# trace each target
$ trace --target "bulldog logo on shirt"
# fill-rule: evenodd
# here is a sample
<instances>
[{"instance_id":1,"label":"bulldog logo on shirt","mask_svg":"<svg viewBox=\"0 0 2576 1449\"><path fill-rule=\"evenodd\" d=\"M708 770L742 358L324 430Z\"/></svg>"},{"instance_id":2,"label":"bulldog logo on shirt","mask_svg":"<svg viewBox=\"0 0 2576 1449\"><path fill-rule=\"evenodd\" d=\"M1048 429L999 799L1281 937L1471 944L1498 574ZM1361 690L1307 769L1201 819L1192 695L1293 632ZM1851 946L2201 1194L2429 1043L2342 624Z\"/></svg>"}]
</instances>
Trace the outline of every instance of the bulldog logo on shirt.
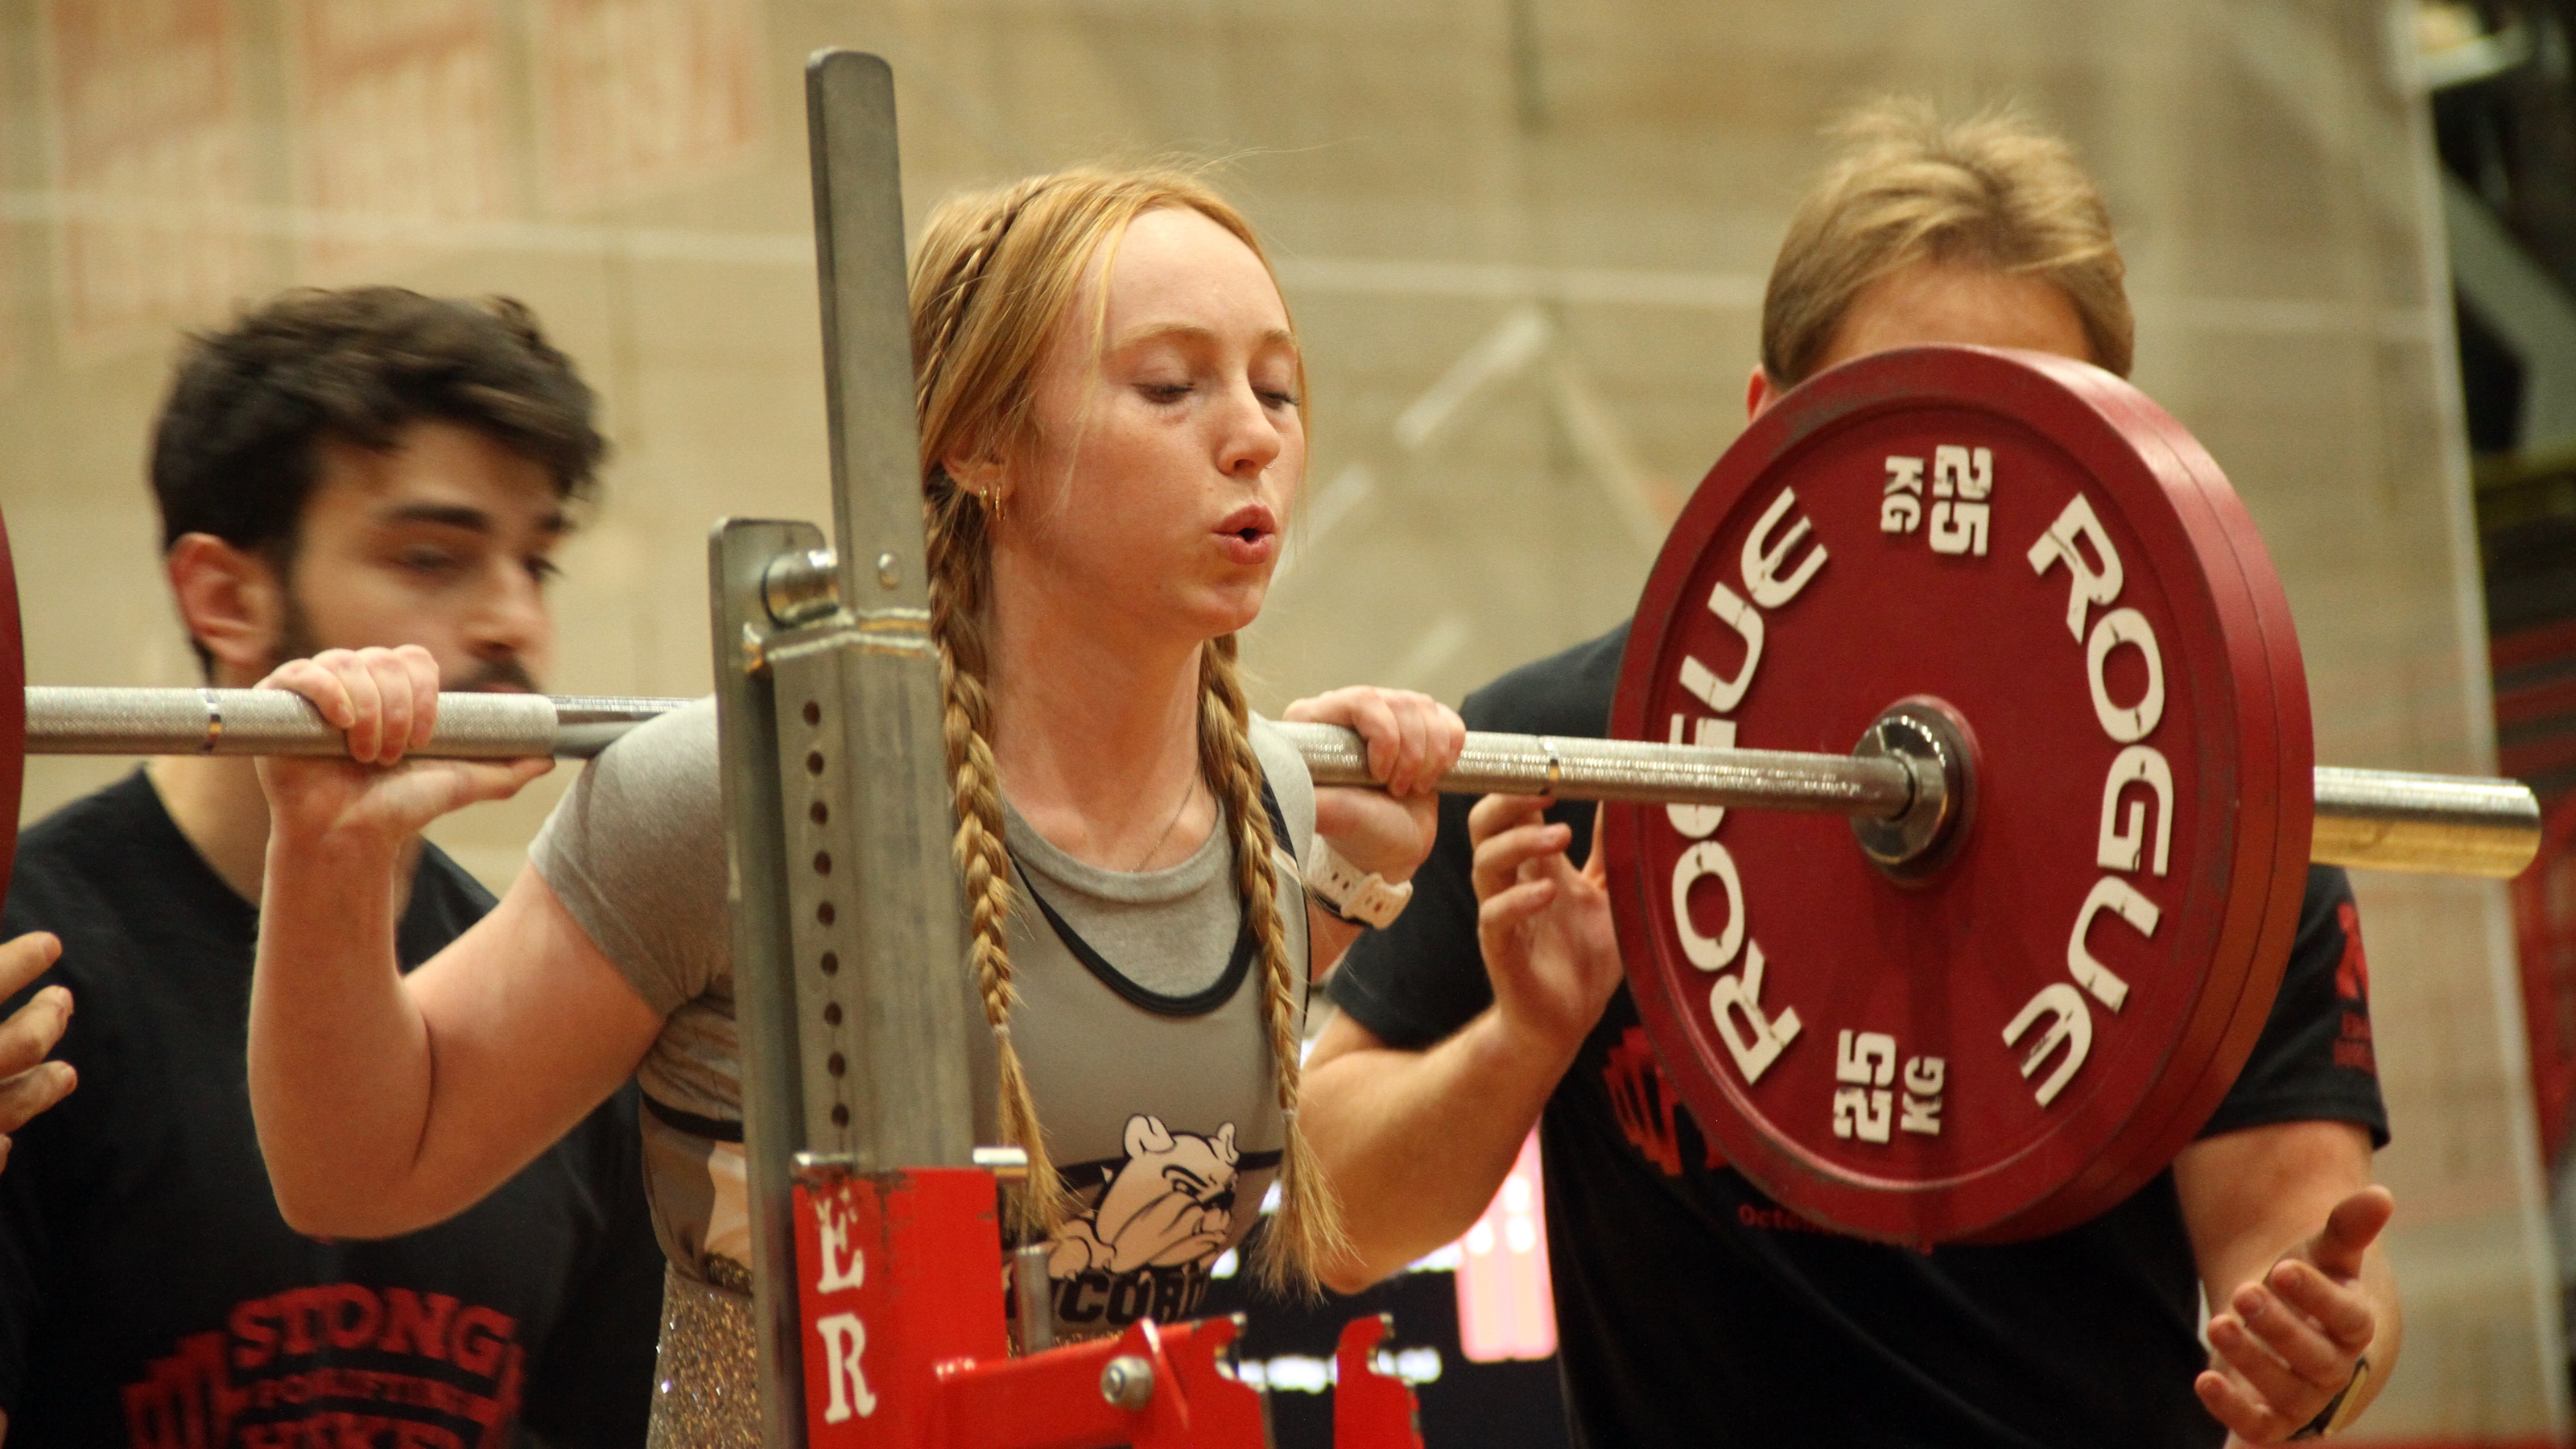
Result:
<instances>
[{"instance_id":1,"label":"bulldog logo on shirt","mask_svg":"<svg viewBox=\"0 0 2576 1449\"><path fill-rule=\"evenodd\" d=\"M1212 1267L1234 1236L1244 1175L1276 1168L1280 1153L1243 1151L1234 1122L1221 1123L1212 1134L1175 1130L1158 1116L1140 1113L1129 1116L1122 1132L1122 1156L1060 1168L1079 1206L1050 1244L1049 1271L1058 1331L1074 1338L1118 1330L1144 1317L1172 1323L1192 1316L1206 1293Z\"/></svg>"},{"instance_id":2,"label":"bulldog logo on shirt","mask_svg":"<svg viewBox=\"0 0 2576 1449\"><path fill-rule=\"evenodd\" d=\"M1063 1280L1092 1269L1121 1274L1148 1267L1169 1267L1198 1262L1220 1251L1230 1232L1240 1158L1232 1122L1222 1125L1214 1137L1172 1132L1158 1117L1131 1115L1122 1134L1126 1156L1087 1215L1069 1222L1058 1234L1050 1257L1050 1276Z\"/></svg>"}]
</instances>

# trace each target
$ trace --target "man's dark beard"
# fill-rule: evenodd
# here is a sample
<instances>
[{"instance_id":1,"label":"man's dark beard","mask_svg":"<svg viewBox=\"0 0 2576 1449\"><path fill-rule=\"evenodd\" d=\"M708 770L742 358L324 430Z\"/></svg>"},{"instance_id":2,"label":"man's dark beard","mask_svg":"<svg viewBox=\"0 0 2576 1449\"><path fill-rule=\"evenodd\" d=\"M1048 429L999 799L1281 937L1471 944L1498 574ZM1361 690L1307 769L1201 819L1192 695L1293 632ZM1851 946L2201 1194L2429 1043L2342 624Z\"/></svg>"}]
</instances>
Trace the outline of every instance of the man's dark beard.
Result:
<instances>
[{"instance_id":1,"label":"man's dark beard","mask_svg":"<svg viewBox=\"0 0 2576 1449\"><path fill-rule=\"evenodd\" d=\"M441 690L447 692L487 692L511 688L540 693L537 683L516 655L482 661L461 680L441 680ZM287 592L274 663L313 657L324 649L291 586Z\"/></svg>"}]
</instances>

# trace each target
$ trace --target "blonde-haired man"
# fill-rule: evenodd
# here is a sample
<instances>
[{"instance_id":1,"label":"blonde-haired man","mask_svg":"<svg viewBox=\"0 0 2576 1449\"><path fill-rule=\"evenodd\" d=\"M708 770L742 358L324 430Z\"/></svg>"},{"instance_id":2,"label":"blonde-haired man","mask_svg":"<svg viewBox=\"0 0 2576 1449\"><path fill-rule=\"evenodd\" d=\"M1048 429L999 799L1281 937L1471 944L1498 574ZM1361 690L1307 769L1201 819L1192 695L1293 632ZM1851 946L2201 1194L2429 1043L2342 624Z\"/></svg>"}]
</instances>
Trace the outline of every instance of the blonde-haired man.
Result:
<instances>
[{"instance_id":1,"label":"blonde-haired man","mask_svg":"<svg viewBox=\"0 0 2576 1449\"><path fill-rule=\"evenodd\" d=\"M2096 1220L2039 1242L1915 1253L1825 1233L1772 1203L1717 1157L1657 1073L1622 975L1597 863L1587 866L1590 807L1496 797L1444 806L1440 839L1403 918L1357 944L1330 987L1340 1008L1311 1057L1303 1116L1344 1198L1355 1244L1334 1285L1353 1289L1458 1236L1484 1209L1534 1120L1542 1135L1562 1368L1576 1441L1587 1444L2160 1445L2270 1442L2337 1429L2361 1409L2394 1363L2400 1328L2395 1287L2376 1239L2393 1206L2369 1172L2386 1120L2368 1053L2366 976L2349 887L2338 870L2312 871L2290 971L2254 1057L2203 1133L2156 1182ZM1891 346L1953 341L2055 352L2126 373L2134 334L2107 210L2066 144L2007 112L1946 126L1926 106L1889 102L1846 123L1844 151L1796 212L1771 279L1747 408L1755 414L1816 371ZM1505 676L1465 701L1469 727L1597 737L1605 727L1626 627Z\"/></svg>"}]
</instances>

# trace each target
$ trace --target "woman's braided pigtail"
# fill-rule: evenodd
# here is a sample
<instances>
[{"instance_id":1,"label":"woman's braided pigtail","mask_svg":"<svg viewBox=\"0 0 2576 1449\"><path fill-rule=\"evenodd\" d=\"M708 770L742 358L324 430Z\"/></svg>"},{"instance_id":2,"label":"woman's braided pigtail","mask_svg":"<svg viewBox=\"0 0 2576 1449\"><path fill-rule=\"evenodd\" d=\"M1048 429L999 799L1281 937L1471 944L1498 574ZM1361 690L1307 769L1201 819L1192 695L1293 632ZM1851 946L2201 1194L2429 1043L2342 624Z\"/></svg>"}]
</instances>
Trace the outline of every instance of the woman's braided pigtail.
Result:
<instances>
[{"instance_id":1,"label":"woman's braided pigtail","mask_svg":"<svg viewBox=\"0 0 2576 1449\"><path fill-rule=\"evenodd\" d=\"M1248 708L1236 672L1237 640L1231 633L1212 640L1202 649L1200 735L1202 766L1218 797L1231 830L1236 886L1255 929L1260 948L1262 1017L1272 1058L1273 1080L1284 1119L1285 1145L1280 1175L1281 1207L1269 1226L1257 1268L1260 1281L1271 1290L1310 1296L1319 1291L1318 1266L1347 1249L1339 1207L1297 1118L1301 1063L1297 992L1303 963L1292 959L1279 912L1272 825L1261 799L1261 771L1248 736Z\"/></svg>"},{"instance_id":2,"label":"woman's braided pigtail","mask_svg":"<svg viewBox=\"0 0 2576 1449\"><path fill-rule=\"evenodd\" d=\"M983 680L986 662L979 623L983 514L951 486L948 498L928 501L926 535L931 629L939 654L943 692L942 730L959 824L952 848L962 874L971 927L970 961L985 1018L994 1034L998 1056L999 1116L1004 1140L1025 1150L1028 1174L1014 1199L1012 1228L1031 1242L1048 1238L1063 1215L1068 1202L1049 1158L1034 1099L1008 1027L1017 998L1007 940L1013 902L1012 873L997 775L989 743L990 704Z\"/></svg>"},{"instance_id":3,"label":"woman's braided pigtail","mask_svg":"<svg viewBox=\"0 0 2576 1449\"><path fill-rule=\"evenodd\" d=\"M1010 1035L1009 1020L1017 1001L1008 944L1014 890L1000 791L990 744L991 709L985 681L988 666L984 614L990 567L988 516L978 501L934 465L924 468L927 589L943 692L942 732L958 824L952 850L961 871L971 931L969 962L985 1018L994 1035L998 1062L998 1116L1003 1139L1027 1153L1028 1174L1010 1201L1011 1229L1031 1242L1048 1238L1066 1210L1067 1200L1049 1157L1030 1085ZM916 320L917 401L926 413L978 284L1018 207L1013 204L993 207L944 272Z\"/></svg>"}]
</instances>

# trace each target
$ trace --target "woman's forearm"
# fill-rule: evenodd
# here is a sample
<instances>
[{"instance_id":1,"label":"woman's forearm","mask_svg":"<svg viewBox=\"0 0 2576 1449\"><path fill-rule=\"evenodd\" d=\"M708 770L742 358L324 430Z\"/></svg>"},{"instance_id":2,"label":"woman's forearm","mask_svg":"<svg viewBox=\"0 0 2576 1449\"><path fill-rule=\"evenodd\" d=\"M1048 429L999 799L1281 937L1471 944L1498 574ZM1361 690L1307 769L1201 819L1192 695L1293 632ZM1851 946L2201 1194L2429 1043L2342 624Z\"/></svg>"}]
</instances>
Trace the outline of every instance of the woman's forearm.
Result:
<instances>
[{"instance_id":1,"label":"woman's forearm","mask_svg":"<svg viewBox=\"0 0 2576 1449\"><path fill-rule=\"evenodd\" d=\"M1340 1292L1356 1291L1461 1236L1490 1204L1570 1059L1561 1051L1515 1037L1500 1013L1490 1008L1451 1037L1421 1052L1388 1047L1345 1015L1328 1025L1308 1069L1300 1116L1341 1202L1352 1254L1324 1271L1327 1284Z\"/></svg>"},{"instance_id":2,"label":"woman's forearm","mask_svg":"<svg viewBox=\"0 0 2576 1449\"><path fill-rule=\"evenodd\" d=\"M393 1231L384 1208L399 1195L423 1139L433 1076L427 1025L404 987L395 957L396 879L403 847L390 839L296 841L281 835L270 841L249 1020L248 1083L258 1135L281 1213L300 1232L361 1237Z\"/></svg>"}]
</instances>

